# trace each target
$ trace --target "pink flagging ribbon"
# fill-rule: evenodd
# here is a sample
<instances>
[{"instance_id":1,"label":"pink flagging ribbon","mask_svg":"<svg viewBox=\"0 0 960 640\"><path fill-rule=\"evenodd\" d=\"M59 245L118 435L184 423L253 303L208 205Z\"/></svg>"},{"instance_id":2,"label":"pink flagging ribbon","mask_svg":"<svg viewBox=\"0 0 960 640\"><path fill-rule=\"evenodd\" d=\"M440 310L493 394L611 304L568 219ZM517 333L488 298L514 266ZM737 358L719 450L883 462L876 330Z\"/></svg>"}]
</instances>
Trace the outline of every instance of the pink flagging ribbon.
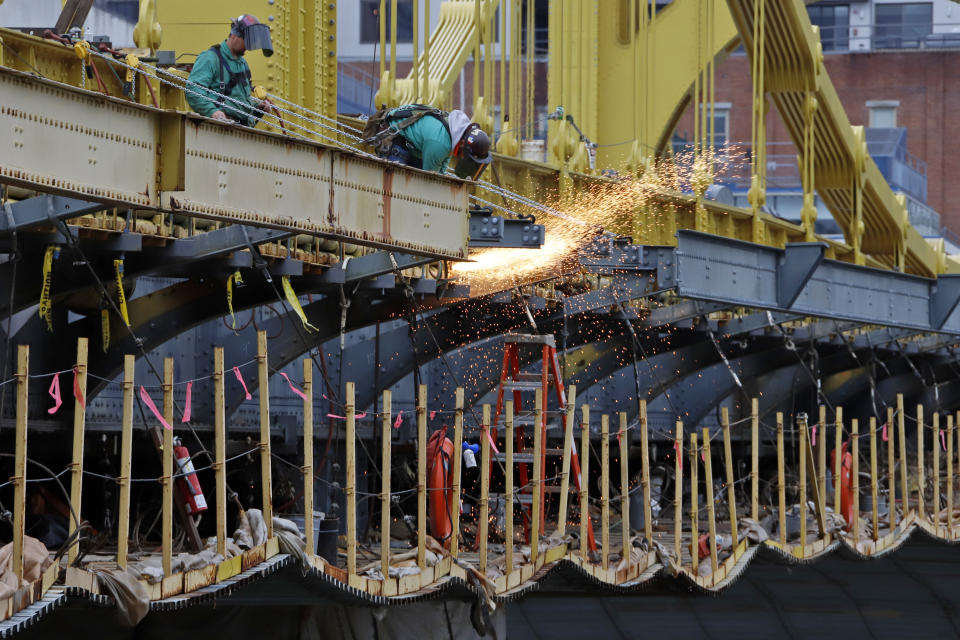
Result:
<instances>
[{"instance_id":1,"label":"pink flagging ribbon","mask_svg":"<svg viewBox=\"0 0 960 640\"><path fill-rule=\"evenodd\" d=\"M247 387L239 369L237 366L233 366L233 371L237 379L241 385L245 393L245 399L251 401L252 397Z\"/></svg>"},{"instance_id":2,"label":"pink flagging ribbon","mask_svg":"<svg viewBox=\"0 0 960 640\"><path fill-rule=\"evenodd\" d=\"M943 451L946 451L946 443L944 430L941 429L939 432L940 436L941 443Z\"/></svg>"},{"instance_id":3,"label":"pink flagging ribbon","mask_svg":"<svg viewBox=\"0 0 960 640\"><path fill-rule=\"evenodd\" d=\"M436 410L431 410L429 415L429 419L432 420L433 420L436 414Z\"/></svg>"},{"instance_id":4,"label":"pink flagging ribbon","mask_svg":"<svg viewBox=\"0 0 960 640\"><path fill-rule=\"evenodd\" d=\"M488 440L491 446L491 448L495 454L499 454L499 450L494 439L493 439L488 427L484 426L482 429L486 434Z\"/></svg>"},{"instance_id":5,"label":"pink flagging ribbon","mask_svg":"<svg viewBox=\"0 0 960 640\"><path fill-rule=\"evenodd\" d=\"M393 424L393 428L395 429L399 429L403 421L403 410L401 410L397 415L397 416Z\"/></svg>"},{"instance_id":6,"label":"pink flagging ribbon","mask_svg":"<svg viewBox=\"0 0 960 640\"><path fill-rule=\"evenodd\" d=\"M327 413L327 417L334 419L347 420L346 416L343 416L331 413ZM355 419L361 419L366 417L367 413L366 412L362 412L354 415Z\"/></svg>"},{"instance_id":7,"label":"pink flagging ribbon","mask_svg":"<svg viewBox=\"0 0 960 640\"><path fill-rule=\"evenodd\" d=\"M191 420L192 412L192 387L193 381L188 381L186 385L186 390L185 403L181 423L187 423Z\"/></svg>"},{"instance_id":8,"label":"pink flagging ribbon","mask_svg":"<svg viewBox=\"0 0 960 640\"><path fill-rule=\"evenodd\" d=\"M678 467L682 472L683 466L683 460L682 453L679 441L675 440L674 445L675 452L678 465Z\"/></svg>"},{"instance_id":9,"label":"pink flagging ribbon","mask_svg":"<svg viewBox=\"0 0 960 640\"><path fill-rule=\"evenodd\" d=\"M74 375L73 378L73 390L74 396L76 400L84 410L86 409L85 400L83 393L81 393L78 376L78 367L74 365L73 370Z\"/></svg>"},{"instance_id":10,"label":"pink flagging ribbon","mask_svg":"<svg viewBox=\"0 0 960 640\"><path fill-rule=\"evenodd\" d=\"M171 426L165 419L147 392L142 384L140 387L140 395L141 399L147 406L154 415L166 430L172 430Z\"/></svg>"},{"instance_id":11,"label":"pink flagging ribbon","mask_svg":"<svg viewBox=\"0 0 960 640\"><path fill-rule=\"evenodd\" d=\"M48 409L48 414L56 414L62 404L59 377L59 373L55 373L48 391L49 394L54 401L54 406Z\"/></svg>"},{"instance_id":12,"label":"pink flagging ribbon","mask_svg":"<svg viewBox=\"0 0 960 640\"><path fill-rule=\"evenodd\" d=\"M281 372L281 376L286 380L291 390L303 400L308 400L307 395L293 384L285 372Z\"/></svg>"},{"instance_id":13,"label":"pink flagging ribbon","mask_svg":"<svg viewBox=\"0 0 960 640\"><path fill-rule=\"evenodd\" d=\"M888 424L885 422L882 427L882 439L885 443L886 442L888 441Z\"/></svg>"},{"instance_id":14,"label":"pink flagging ribbon","mask_svg":"<svg viewBox=\"0 0 960 640\"><path fill-rule=\"evenodd\" d=\"M816 447L816 442L818 425L816 424L812 426L812 446Z\"/></svg>"}]
</instances>

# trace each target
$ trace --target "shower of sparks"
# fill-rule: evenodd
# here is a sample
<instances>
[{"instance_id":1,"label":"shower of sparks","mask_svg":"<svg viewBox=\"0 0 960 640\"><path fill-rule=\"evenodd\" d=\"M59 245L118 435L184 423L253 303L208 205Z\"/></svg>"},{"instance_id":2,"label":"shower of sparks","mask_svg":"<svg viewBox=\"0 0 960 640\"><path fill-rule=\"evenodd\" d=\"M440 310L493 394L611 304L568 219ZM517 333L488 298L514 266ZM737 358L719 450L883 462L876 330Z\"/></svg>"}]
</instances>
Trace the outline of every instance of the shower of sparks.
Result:
<instances>
[{"instance_id":1,"label":"shower of sparks","mask_svg":"<svg viewBox=\"0 0 960 640\"><path fill-rule=\"evenodd\" d=\"M590 181L571 195L559 198L552 194L539 194L544 202L572 219L552 217L538 219L545 227L545 244L539 249L483 249L471 252L471 261L453 264L451 270L458 282L470 285L473 295L482 295L559 277L579 270L578 256L603 231L636 236L666 224L665 217L676 215L673 207L657 206L659 198L669 193L690 192L696 182L710 184L716 177L733 178L747 165L745 153L739 148L728 146L713 152L709 151L699 154L684 152L657 162L639 178L622 178Z\"/></svg>"}]
</instances>

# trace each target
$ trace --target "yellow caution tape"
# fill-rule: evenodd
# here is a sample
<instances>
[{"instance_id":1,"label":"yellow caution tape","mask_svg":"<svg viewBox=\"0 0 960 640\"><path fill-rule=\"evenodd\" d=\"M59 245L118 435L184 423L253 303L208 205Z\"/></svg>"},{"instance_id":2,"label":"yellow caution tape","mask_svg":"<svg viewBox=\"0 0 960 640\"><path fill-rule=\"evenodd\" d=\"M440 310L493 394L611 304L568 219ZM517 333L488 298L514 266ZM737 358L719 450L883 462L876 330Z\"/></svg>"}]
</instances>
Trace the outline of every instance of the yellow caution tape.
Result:
<instances>
[{"instance_id":1,"label":"yellow caution tape","mask_svg":"<svg viewBox=\"0 0 960 640\"><path fill-rule=\"evenodd\" d=\"M291 285L288 276L282 276L282 286L287 300L306 328L315 332L319 330L307 321L307 318L298 298Z\"/></svg>"},{"instance_id":2,"label":"yellow caution tape","mask_svg":"<svg viewBox=\"0 0 960 640\"><path fill-rule=\"evenodd\" d=\"M52 273L53 261L59 255L60 247L57 245L51 245L46 248L43 260L42 267L42 273L43 281L41 294L38 311L40 317L45 318L48 331L53 332L51 291L52 289Z\"/></svg>"},{"instance_id":3,"label":"yellow caution tape","mask_svg":"<svg viewBox=\"0 0 960 640\"><path fill-rule=\"evenodd\" d=\"M120 313L125 323L129 328L130 324L126 299L123 287L123 283L124 263L123 259L115 259L114 261L117 289L117 294L119 303Z\"/></svg>"},{"instance_id":4,"label":"yellow caution tape","mask_svg":"<svg viewBox=\"0 0 960 640\"><path fill-rule=\"evenodd\" d=\"M110 345L110 318L109 311L106 307L101 310L102 349L105 354L108 350Z\"/></svg>"},{"instance_id":5,"label":"yellow caution tape","mask_svg":"<svg viewBox=\"0 0 960 640\"><path fill-rule=\"evenodd\" d=\"M232 321L231 327L235 332L236 328L236 320L233 307L233 289L234 285L242 285L243 283L242 277L240 271L238 270L228 277L226 285L227 295L227 302Z\"/></svg>"}]
</instances>

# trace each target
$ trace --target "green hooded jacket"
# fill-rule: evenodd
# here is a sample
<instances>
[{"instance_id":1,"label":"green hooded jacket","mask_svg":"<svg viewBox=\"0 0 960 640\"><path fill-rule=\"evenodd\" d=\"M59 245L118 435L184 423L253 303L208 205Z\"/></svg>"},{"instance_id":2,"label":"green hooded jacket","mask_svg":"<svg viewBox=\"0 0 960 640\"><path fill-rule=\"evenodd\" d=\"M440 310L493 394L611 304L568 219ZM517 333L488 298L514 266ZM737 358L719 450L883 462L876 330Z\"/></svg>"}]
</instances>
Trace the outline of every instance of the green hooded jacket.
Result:
<instances>
[{"instance_id":1,"label":"green hooded jacket","mask_svg":"<svg viewBox=\"0 0 960 640\"><path fill-rule=\"evenodd\" d=\"M189 85L185 95L190 106L195 112L210 118L215 111L221 110L229 117L247 126L255 126L259 117L253 109L257 105L251 97L252 88L249 81L236 82L228 96L241 103L251 105L251 110L232 102L224 100L212 92L221 92L221 82L225 85L229 83L230 75L223 69L219 56L212 50L208 49L198 56L189 77L190 81L207 89ZM249 68L243 57L234 55L224 40L218 47L226 62L231 73L249 73Z\"/></svg>"},{"instance_id":2,"label":"green hooded jacket","mask_svg":"<svg viewBox=\"0 0 960 640\"><path fill-rule=\"evenodd\" d=\"M416 158L422 158L422 169L442 173L446 172L452 148L451 137L444 123L436 117L427 115L400 131L400 135L410 143L410 153ZM392 116L398 110L408 109L413 105L405 105L389 111L388 117Z\"/></svg>"}]
</instances>

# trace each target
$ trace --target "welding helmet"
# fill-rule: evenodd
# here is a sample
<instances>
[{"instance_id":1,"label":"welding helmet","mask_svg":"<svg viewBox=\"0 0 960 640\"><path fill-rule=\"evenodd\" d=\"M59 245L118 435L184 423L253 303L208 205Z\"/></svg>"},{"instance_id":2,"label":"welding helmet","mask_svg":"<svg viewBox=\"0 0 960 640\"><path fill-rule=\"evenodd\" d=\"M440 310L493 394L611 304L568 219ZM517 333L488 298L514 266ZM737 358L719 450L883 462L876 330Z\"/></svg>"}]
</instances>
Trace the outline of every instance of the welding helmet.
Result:
<instances>
[{"instance_id":1,"label":"welding helmet","mask_svg":"<svg viewBox=\"0 0 960 640\"><path fill-rule=\"evenodd\" d=\"M262 49L264 56L269 57L273 55L273 50L270 30L268 26L259 22L257 18L250 14L244 14L232 20L231 29L231 34L241 37L244 41L244 47L248 50L253 50Z\"/></svg>"},{"instance_id":2,"label":"welding helmet","mask_svg":"<svg viewBox=\"0 0 960 640\"><path fill-rule=\"evenodd\" d=\"M459 177L467 179L477 180L485 168L492 160L490 153L491 144L488 135L475 123L471 123L466 130L455 147L453 155L458 159L453 172Z\"/></svg>"}]
</instances>

